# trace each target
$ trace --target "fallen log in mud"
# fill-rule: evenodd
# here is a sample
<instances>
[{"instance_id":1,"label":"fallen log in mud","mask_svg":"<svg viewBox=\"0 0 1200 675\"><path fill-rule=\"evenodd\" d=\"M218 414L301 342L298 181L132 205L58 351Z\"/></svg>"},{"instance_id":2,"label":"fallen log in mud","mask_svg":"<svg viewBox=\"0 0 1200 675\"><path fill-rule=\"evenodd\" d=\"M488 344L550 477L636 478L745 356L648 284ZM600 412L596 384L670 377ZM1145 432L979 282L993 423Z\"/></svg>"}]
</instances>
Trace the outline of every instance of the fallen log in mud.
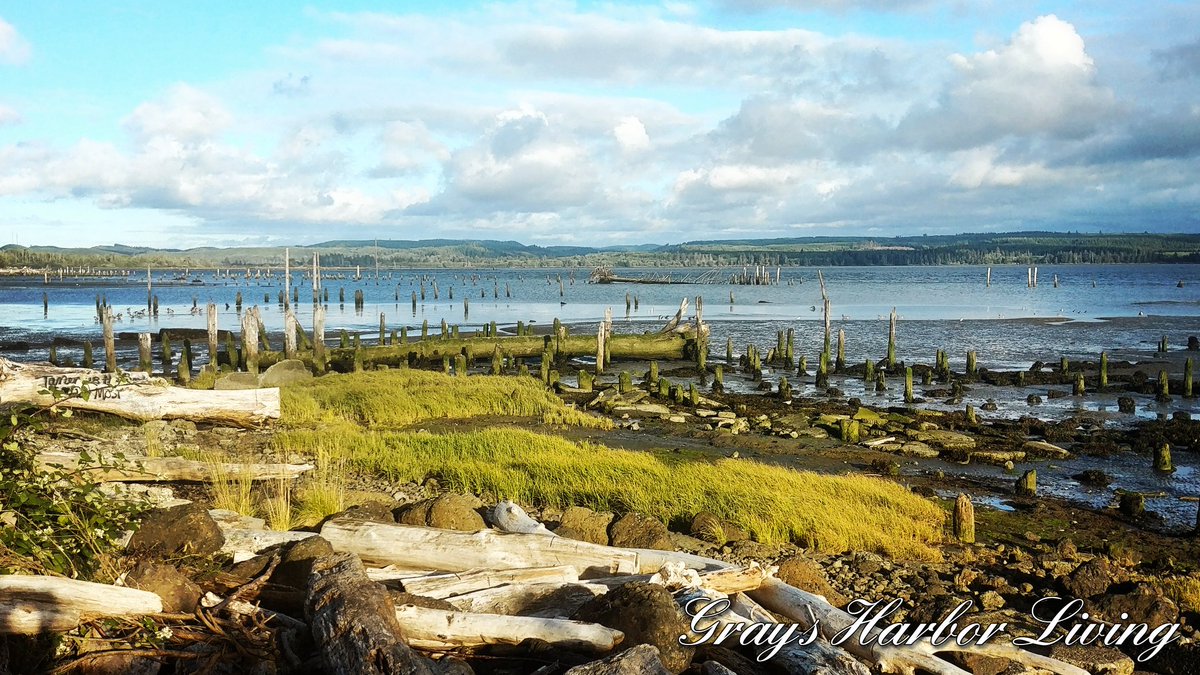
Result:
<instances>
[{"instance_id":1,"label":"fallen log in mud","mask_svg":"<svg viewBox=\"0 0 1200 675\"><path fill-rule=\"evenodd\" d=\"M137 421L184 419L191 421L249 428L260 426L280 416L280 396L278 388L215 391L197 390L171 386L167 381L139 372L105 373L87 368L63 368L40 364L22 364L0 357L0 402L25 402L37 405L56 405L61 408L106 413Z\"/></svg>"}]
</instances>

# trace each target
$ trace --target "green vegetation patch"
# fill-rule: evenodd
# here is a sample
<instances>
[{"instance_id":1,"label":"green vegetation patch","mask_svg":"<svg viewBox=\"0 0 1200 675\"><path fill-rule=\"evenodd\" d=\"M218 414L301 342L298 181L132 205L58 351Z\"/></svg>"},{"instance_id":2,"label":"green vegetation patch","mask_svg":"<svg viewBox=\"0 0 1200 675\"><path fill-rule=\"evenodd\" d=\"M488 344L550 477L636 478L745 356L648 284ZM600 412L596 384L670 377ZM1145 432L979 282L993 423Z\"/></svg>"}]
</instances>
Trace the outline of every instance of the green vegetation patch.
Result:
<instances>
[{"instance_id":1,"label":"green vegetation patch","mask_svg":"<svg viewBox=\"0 0 1200 675\"><path fill-rule=\"evenodd\" d=\"M322 427L349 424L374 428L401 428L432 419L462 419L484 416L541 417L545 423L605 429L613 427L611 421L567 406L538 381L528 377L488 376L455 377L436 372L403 369L326 376L303 383L287 386L281 392L282 421L290 427Z\"/></svg>"},{"instance_id":2,"label":"green vegetation patch","mask_svg":"<svg viewBox=\"0 0 1200 675\"><path fill-rule=\"evenodd\" d=\"M344 459L349 467L397 481L421 481L432 476L451 489L512 499L525 504L562 508L573 504L620 512L635 511L667 521L688 520L705 508L747 529L758 540L767 544L790 541L828 553L865 549L899 557L930 559L939 555L932 545L940 540L945 515L938 506L889 481L859 476L826 476L742 460L709 461L617 449L509 428L446 434L353 430L345 428L299 429L279 433L277 440L287 450Z\"/></svg>"}]
</instances>

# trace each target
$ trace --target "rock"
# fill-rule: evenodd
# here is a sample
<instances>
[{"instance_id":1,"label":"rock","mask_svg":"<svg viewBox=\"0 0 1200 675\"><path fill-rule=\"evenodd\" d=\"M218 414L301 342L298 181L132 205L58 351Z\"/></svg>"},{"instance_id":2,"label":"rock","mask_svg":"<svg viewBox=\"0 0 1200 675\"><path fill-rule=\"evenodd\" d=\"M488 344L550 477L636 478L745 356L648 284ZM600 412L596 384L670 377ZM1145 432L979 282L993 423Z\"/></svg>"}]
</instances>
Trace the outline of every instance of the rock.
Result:
<instances>
[{"instance_id":1,"label":"rock","mask_svg":"<svg viewBox=\"0 0 1200 675\"><path fill-rule=\"evenodd\" d=\"M477 501L467 496L447 493L403 508L399 511L396 520L403 524L426 526L442 529L475 532L486 529L485 521L476 510Z\"/></svg>"},{"instance_id":2,"label":"rock","mask_svg":"<svg viewBox=\"0 0 1200 675\"><path fill-rule=\"evenodd\" d=\"M948 450L973 450L976 446L975 439L965 434L957 432L942 430L917 431L912 435L915 440Z\"/></svg>"},{"instance_id":3,"label":"rock","mask_svg":"<svg viewBox=\"0 0 1200 675\"><path fill-rule=\"evenodd\" d=\"M1091 646L1077 645L1059 645L1052 646L1049 656L1084 669L1093 675L1132 675L1135 669L1134 661L1115 648L1096 645Z\"/></svg>"},{"instance_id":4,"label":"rock","mask_svg":"<svg viewBox=\"0 0 1200 675\"><path fill-rule=\"evenodd\" d=\"M1070 457L1070 453L1065 449L1051 443L1043 441L1028 441L1023 444L1023 448L1027 451L1040 456L1045 456L1060 459L1065 459Z\"/></svg>"},{"instance_id":5,"label":"rock","mask_svg":"<svg viewBox=\"0 0 1200 675\"><path fill-rule=\"evenodd\" d=\"M573 619L597 623L624 633L625 637L619 649L644 643L653 646L663 667L670 673L682 673L690 664L695 649L679 645L678 638L689 631L689 622L665 587L655 584L635 582L617 588L586 603L574 614Z\"/></svg>"},{"instance_id":6,"label":"rock","mask_svg":"<svg viewBox=\"0 0 1200 675\"><path fill-rule=\"evenodd\" d=\"M722 519L709 511L701 511L694 517L689 530L692 535L702 540L721 546L728 542L747 540L749 537L746 532L737 526Z\"/></svg>"},{"instance_id":7,"label":"rock","mask_svg":"<svg viewBox=\"0 0 1200 675\"><path fill-rule=\"evenodd\" d=\"M258 376L251 373L235 372L221 377L216 380L214 384L214 390L237 390L254 389L258 388Z\"/></svg>"},{"instance_id":8,"label":"rock","mask_svg":"<svg viewBox=\"0 0 1200 675\"><path fill-rule=\"evenodd\" d=\"M319 536L315 536L300 540L294 543L284 552L278 565L272 575L270 582L298 589L306 589L314 560L321 557L332 555L334 551L332 545L326 540Z\"/></svg>"},{"instance_id":9,"label":"rock","mask_svg":"<svg viewBox=\"0 0 1200 675\"><path fill-rule=\"evenodd\" d=\"M656 519L636 513L628 513L615 521L609 529L610 544L617 547L644 548L662 550L672 550L669 533L665 525Z\"/></svg>"},{"instance_id":10,"label":"rock","mask_svg":"<svg viewBox=\"0 0 1200 675\"><path fill-rule=\"evenodd\" d=\"M326 520L337 518L348 518L362 521L386 523L396 523L395 515L396 509L395 504L381 501L371 501L366 503L354 505L341 512L331 516Z\"/></svg>"},{"instance_id":11,"label":"rock","mask_svg":"<svg viewBox=\"0 0 1200 675\"><path fill-rule=\"evenodd\" d=\"M1033 405L1040 405L1042 402L1042 398L1038 395L1034 394L1030 394L1027 398L1027 404L1032 406Z\"/></svg>"},{"instance_id":12,"label":"rock","mask_svg":"<svg viewBox=\"0 0 1200 675\"><path fill-rule=\"evenodd\" d=\"M614 515L608 512L596 512L584 507L572 506L563 512L559 526L553 531L560 536L601 545L609 545L608 528L612 523Z\"/></svg>"},{"instance_id":13,"label":"rock","mask_svg":"<svg viewBox=\"0 0 1200 675\"><path fill-rule=\"evenodd\" d=\"M203 595L202 589L185 575L170 565L144 560L138 563L126 576L125 584L132 588L153 592L162 599L163 611L169 613L194 613L199 598Z\"/></svg>"},{"instance_id":14,"label":"rock","mask_svg":"<svg viewBox=\"0 0 1200 675\"><path fill-rule=\"evenodd\" d=\"M1174 602L1149 585L1140 583L1133 592L1121 594L1110 594L1103 597L1096 602L1097 613L1111 623L1115 622L1126 623L1134 622L1145 623L1153 627L1176 622L1179 616L1179 610ZM1121 614L1128 614L1128 619L1122 619Z\"/></svg>"},{"instance_id":15,"label":"rock","mask_svg":"<svg viewBox=\"0 0 1200 675\"><path fill-rule=\"evenodd\" d=\"M100 655L93 654L89 656L84 667L76 671L90 675L158 675L162 669L162 663L149 657L113 651ZM23 672L19 669L5 672Z\"/></svg>"},{"instance_id":16,"label":"rock","mask_svg":"<svg viewBox=\"0 0 1200 675\"><path fill-rule=\"evenodd\" d=\"M1136 402L1134 398L1129 396L1120 396L1117 400L1119 412L1128 414L1132 414L1136 412Z\"/></svg>"},{"instance_id":17,"label":"rock","mask_svg":"<svg viewBox=\"0 0 1200 675\"><path fill-rule=\"evenodd\" d=\"M843 607L850 600L832 587L821 567L814 561L804 556L796 555L784 559L779 562L777 576L783 582L800 589L822 596L836 607Z\"/></svg>"},{"instance_id":18,"label":"rock","mask_svg":"<svg viewBox=\"0 0 1200 675\"><path fill-rule=\"evenodd\" d=\"M649 645L639 645L607 658L574 667L566 671L566 675L669 675L670 671L664 668L660 659L658 650L654 647Z\"/></svg>"},{"instance_id":19,"label":"rock","mask_svg":"<svg viewBox=\"0 0 1200 675\"><path fill-rule=\"evenodd\" d=\"M738 674L716 661L707 661L702 664L701 668L700 675L738 675Z\"/></svg>"},{"instance_id":20,"label":"rock","mask_svg":"<svg viewBox=\"0 0 1200 675\"><path fill-rule=\"evenodd\" d=\"M312 379L313 375L300 359L284 359L274 364L259 376L258 384L262 387L279 387L293 383Z\"/></svg>"},{"instance_id":21,"label":"rock","mask_svg":"<svg viewBox=\"0 0 1200 675\"><path fill-rule=\"evenodd\" d=\"M188 554L209 555L219 550L224 543L224 537L216 522L202 505L192 503L153 511L144 519L131 538L127 548L132 552L146 552L162 558L173 558Z\"/></svg>"},{"instance_id":22,"label":"rock","mask_svg":"<svg viewBox=\"0 0 1200 675\"><path fill-rule=\"evenodd\" d=\"M1005 602L1002 596L997 592L992 589L981 594L979 600L981 608L986 611L990 611L999 609L1005 606Z\"/></svg>"},{"instance_id":23,"label":"rock","mask_svg":"<svg viewBox=\"0 0 1200 675\"><path fill-rule=\"evenodd\" d=\"M899 448L899 453L905 456L930 459L940 457L940 451L921 441L911 441L902 444Z\"/></svg>"},{"instance_id":24,"label":"rock","mask_svg":"<svg viewBox=\"0 0 1200 675\"><path fill-rule=\"evenodd\" d=\"M1116 581L1119 571L1108 558L1100 557L1079 565L1071 575L1062 581L1063 587L1071 597L1085 599L1102 594Z\"/></svg>"},{"instance_id":25,"label":"rock","mask_svg":"<svg viewBox=\"0 0 1200 675\"><path fill-rule=\"evenodd\" d=\"M966 670L974 675L1002 675L1012 666L1012 662L1007 659L963 652L951 652L946 655L950 663Z\"/></svg>"},{"instance_id":26,"label":"rock","mask_svg":"<svg viewBox=\"0 0 1200 675\"><path fill-rule=\"evenodd\" d=\"M1104 471L1097 469L1088 469L1071 477L1085 485L1100 487L1106 487L1112 483L1113 479L1107 475Z\"/></svg>"},{"instance_id":27,"label":"rock","mask_svg":"<svg viewBox=\"0 0 1200 675\"><path fill-rule=\"evenodd\" d=\"M665 405L654 403L631 404L612 406L610 413L616 415L622 415L627 414L631 416L646 417L658 417L666 415L670 415L670 409Z\"/></svg>"},{"instance_id":28,"label":"rock","mask_svg":"<svg viewBox=\"0 0 1200 675\"><path fill-rule=\"evenodd\" d=\"M980 406L981 410L986 411L998 411L998 406L997 402L993 399L988 399L985 403Z\"/></svg>"}]
</instances>

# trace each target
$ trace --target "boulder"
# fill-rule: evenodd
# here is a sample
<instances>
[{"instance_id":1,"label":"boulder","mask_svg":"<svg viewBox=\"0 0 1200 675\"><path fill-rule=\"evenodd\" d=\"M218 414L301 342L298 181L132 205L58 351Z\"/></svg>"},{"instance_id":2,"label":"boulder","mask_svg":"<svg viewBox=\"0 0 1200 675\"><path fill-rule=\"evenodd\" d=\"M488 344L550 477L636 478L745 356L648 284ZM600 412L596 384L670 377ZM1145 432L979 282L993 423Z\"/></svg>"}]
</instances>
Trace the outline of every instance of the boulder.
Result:
<instances>
[{"instance_id":1,"label":"boulder","mask_svg":"<svg viewBox=\"0 0 1200 675\"><path fill-rule=\"evenodd\" d=\"M278 565L271 576L271 582L297 589L307 589L313 562L318 558L333 555L334 549L328 541L318 535L300 540L290 545L284 552Z\"/></svg>"},{"instance_id":2,"label":"boulder","mask_svg":"<svg viewBox=\"0 0 1200 675\"><path fill-rule=\"evenodd\" d=\"M145 552L161 558L172 558L190 554L207 555L217 552L224 543L224 537L217 523L201 504L190 503L174 507L151 511L131 537L127 548L132 552Z\"/></svg>"},{"instance_id":3,"label":"boulder","mask_svg":"<svg viewBox=\"0 0 1200 675\"><path fill-rule=\"evenodd\" d=\"M459 531L476 532L487 528L481 515L475 510L479 505L478 500L467 496L447 493L431 499L421 501L403 508L397 512L396 521L403 524L425 526Z\"/></svg>"},{"instance_id":4,"label":"boulder","mask_svg":"<svg viewBox=\"0 0 1200 675\"><path fill-rule=\"evenodd\" d=\"M746 532L736 525L722 519L711 511L700 511L693 519L689 531L692 536L707 542L720 546L729 542L742 541L750 538Z\"/></svg>"},{"instance_id":5,"label":"boulder","mask_svg":"<svg viewBox=\"0 0 1200 675\"><path fill-rule=\"evenodd\" d=\"M161 563L142 560L126 575L125 584L129 587L154 593L162 599L163 611L169 613L190 613L194 612L199 599L203 594L202 589L189 578L174 567Z\"/></svg>"},{"instance_id":6,"label":"boulder","mask_svg":"<svg viewBox=\"0 0 1200 675\"><path fill-rule=\"evenodd\" d=\"M259 385L258 375L242 372L234 372L219 378L214 383L214 390L235 390L256 389Z\"/></svg>"},{"instance_id":7,"label":"boulder","mask_svg":"<svg viewBox=\"0 0 1200 675\"><path fill-rule=\"evenodd\" d=\"M948 450L973 450L976 446L975 439L965 434L957 432L942 430L915 431L912 436L915 440L923 442L931 446L942 448Z\"/></svg>"},{"instance_id":8,"label":"boulder","mask_svg":"<svg viewBox=\"0 0 1200 675\"><path fill-rule=\"evenodd\" d=\"M560 536L601 545L609 545L608 530L615 516L608 512L596 512L584 507L572 506L565 510L560 519L560 525L553 531Z\"/></svg>"},{"instance_id":9,"label":"boulder","mask_svg":"<svg viewBox=\"0 0 1200 675\"><path fill-rule=\"evenodd\" d=\"M802 555L794 555L779 561L777 576L783 582L800 589L822 596L836 607L844 607L850 600L833 588L821 567L814 561Z\"/></svg>"},{"instance_id":10,"label":"boulder","mask_svg":"<svg viewBox=\"0 0 1200 675\"><path fill-rule=\"evenodd\" d=\"M300 359L284 359L274 364L259 376L258 384L262 387L279 387L293 383L312 379L313 375Z\"/></svg>"},{"instance_id":11,"label":"boulder","mask_svg":"<svg viewBox=\"0 0 1200 675\"><path fill-rule=\"evenodd\" d=\"M612 546L664 550L673 550L668 530L664 524L656 519L636 513L628 513L615 521L609 529L610 542Z\"/></svg>"},{"instance_id":12,"label":"boulder","mask_svg":"<svg viewBox=\"0 0 1200 675\"><path fill-rule=\"evenodd\" d=\"M669 675L670 671L663 668L657 649L649 645L639 645L604 659L574 667L566 671L566 675Z\"/></svg>"},{"instance_id":13,"label":"boulder","mask_svg":"<svg viewBox=\"0 0 1200 675\"><path fill-rule=\"evenodd\" d=\"M1179 616L1178 607L1173 601L1161 594L1158 590L1147 584L1139 584L1133 592L1119 594L1107 594L1096 602L1096 613L1108 621L1126 623L1134 622L1145 623L1153 627L1176 622ZM1127 614L1129 619L1122 619L1121 614Z\"/></svg>"},{"instance_id":14,"label":"boulder","mask_svg":"<svg viewBox=\"0 0 1200 675\"><path fill-rule=\"evenodd\" d=\"M1070 576L1063 580L1064 589L1071 597L1085 599L1099 595L1107 591L1110 586L1118 581L1119 570L1107 557L1099 557L1079 565Z\"/></svg>"},{"instance_id":15,"label":"boulder","mask_svg":"<svg viewBox=\"0 0 1200 675\"><path fill-rule=\"evenodd\" d=\"M670 592L662 585L634 582L617 588L586 603L574 614L573 619L601 624L624 633L624 639L618 649L633 651L629 648L642 644L653 646L662 665L668 672L677 674L688 669L695 649L678 644L678 638L689 631L689 621L676 604ZM655 672L650 669L638 672Z\"/></svg>"}]
</instances>

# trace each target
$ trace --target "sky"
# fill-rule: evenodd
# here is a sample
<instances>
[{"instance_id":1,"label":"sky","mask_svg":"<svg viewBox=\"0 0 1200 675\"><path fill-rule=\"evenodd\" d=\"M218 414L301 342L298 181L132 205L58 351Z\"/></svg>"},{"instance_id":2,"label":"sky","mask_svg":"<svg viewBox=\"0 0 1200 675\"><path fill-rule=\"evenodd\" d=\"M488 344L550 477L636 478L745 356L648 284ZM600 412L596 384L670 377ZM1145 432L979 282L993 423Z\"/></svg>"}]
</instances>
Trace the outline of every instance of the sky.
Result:
<instances>
[{"instance_id":1,"label":"sky","mask_svg":"<svg viewBox=\"0 0 1200 675\"><path fill-rule=\"evenodd\" d=\"M665 0L661 2L329 2L299 3L40 0L0 4L0 244L79 246L122 244L173 247L314 243L334 239L507 238L533 244L611 245L736 238L828 235L885 236L1034 229L1092 232L1200 232L1200 2L986 0Z\"/></svg>"}]
</instances>

